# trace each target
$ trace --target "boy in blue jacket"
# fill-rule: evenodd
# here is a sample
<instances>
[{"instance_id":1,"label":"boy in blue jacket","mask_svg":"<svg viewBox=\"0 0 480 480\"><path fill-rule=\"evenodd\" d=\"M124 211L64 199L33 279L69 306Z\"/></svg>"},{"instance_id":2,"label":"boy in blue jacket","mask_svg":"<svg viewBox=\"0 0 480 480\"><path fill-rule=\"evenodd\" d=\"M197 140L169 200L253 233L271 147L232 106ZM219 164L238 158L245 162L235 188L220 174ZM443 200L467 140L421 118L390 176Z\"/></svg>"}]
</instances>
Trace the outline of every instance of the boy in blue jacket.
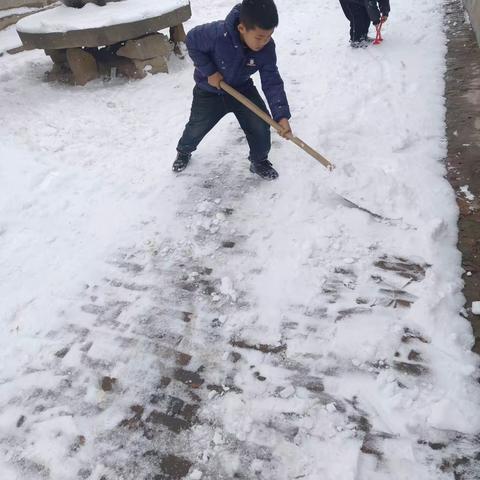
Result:
<instances>
[{"instance_id":1,"label":"boy in blue jacket","mask_svg":"<svg viewBox=\"0 0 480 480\"><path fill-rule=\"evenodd\" d=\"M371 42L367 35L371 22L376 26L382 21L385 22L390 12L390 4L389 0L340 0L341 6L345 15L350 22L350 43L353 48L364 48Z\"/></svg>"},{"instance_id":2,"label":"boy in blue jacket","mask_svg":"<svg viewBox=\"0 0 480 480\"><path fill-rule=\"evenodd\" d=\"M268 111L250 76L259 70L263 89L273 117L283 128L282 136L287 138L292 135L289 123L290 113L283 82L276 65L275 43L271 37L278 23L278 13L273 0L243 0L242 4L236 5L224 21L218 21L198 26L189 32L186 39L187 48L195 66L194 77L196 84L194 88L190 118L177 145L177 155L172 168L174 172L180 172L186 168L193 152L207 133L228 113L233 112L246 136L250 151L250 171L269 181L277 178L278 174L267 158L271 147L270 126L235 99L219 88L222 80L238 90L264 111Z\"/></svg>"}]
</instances>

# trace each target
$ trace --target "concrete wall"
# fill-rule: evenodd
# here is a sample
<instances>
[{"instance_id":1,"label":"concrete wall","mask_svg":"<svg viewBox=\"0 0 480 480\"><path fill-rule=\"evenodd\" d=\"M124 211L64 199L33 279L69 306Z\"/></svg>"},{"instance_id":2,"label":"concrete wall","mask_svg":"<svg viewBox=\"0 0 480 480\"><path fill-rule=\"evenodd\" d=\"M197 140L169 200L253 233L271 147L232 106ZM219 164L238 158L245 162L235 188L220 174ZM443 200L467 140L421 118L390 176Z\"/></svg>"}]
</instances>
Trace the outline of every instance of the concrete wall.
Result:
<instances>
[{"instance_id":1,"label":"concrete wall","mask_svg":"<svg viewBox=\"0 0 480 480\"><path fill-rule=\"evenodd\" d=\"M51 3L56 0L0 0L0 10L4 10L13 8L26 7L43 7Z\"/></svg>"},{"instance_id":2,"label":"concrete wall","mask_svg":"<svg viewBox=\"0 0 480 480\"><path fill-rule=\"evenodd\" d=\"M464 3L469 14L470 20L474 31L475 31L479 45L480 43L480 0L464 0Z\"/></svg>"}]
</instances>

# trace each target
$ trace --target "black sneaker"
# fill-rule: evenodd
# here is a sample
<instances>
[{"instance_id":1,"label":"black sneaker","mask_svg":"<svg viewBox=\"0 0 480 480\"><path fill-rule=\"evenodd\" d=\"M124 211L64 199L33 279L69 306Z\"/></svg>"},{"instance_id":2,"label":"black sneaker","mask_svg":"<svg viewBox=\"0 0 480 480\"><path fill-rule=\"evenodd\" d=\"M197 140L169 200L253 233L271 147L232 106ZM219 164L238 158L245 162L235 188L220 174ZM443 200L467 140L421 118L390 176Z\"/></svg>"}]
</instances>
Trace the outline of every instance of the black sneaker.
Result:
<instances>
[{"instance_id":1,"label":"black sneaker","mask_svg":"<svg viewBox=\"0 0 480 480\"><path fill-rule=\"evenodd\" d=\"M371 43L366 40L361 40L357 41L350 41L350 46L353 48L367 48L370 44Z\"/></svg>"},{"instance_id":2,"label":"black sneaker","mask_svg":"<svg viewBox=\"0 0 480 480\"><path fill-rule=\"evenodd\" d=\"M266 159L262 161L255 163L251 162L250 167L250 172L254 173L258 175L262 178L266 180L272 180L277 179L279 175L277 171L273 167L271 163Z\"/></svg>"},{"instance_id":3,"label":"black sneaker","mask_svg":"<svg viewBox=\"0 0 480 480\"><path fill-rule=\"evenodd\" d=\"M188 165L189 162L191 158L191 154L187 153L177 152L177 156L172 166L172 170L175 172L180 172L184 170Z\"/></svg>"}]
</instances>

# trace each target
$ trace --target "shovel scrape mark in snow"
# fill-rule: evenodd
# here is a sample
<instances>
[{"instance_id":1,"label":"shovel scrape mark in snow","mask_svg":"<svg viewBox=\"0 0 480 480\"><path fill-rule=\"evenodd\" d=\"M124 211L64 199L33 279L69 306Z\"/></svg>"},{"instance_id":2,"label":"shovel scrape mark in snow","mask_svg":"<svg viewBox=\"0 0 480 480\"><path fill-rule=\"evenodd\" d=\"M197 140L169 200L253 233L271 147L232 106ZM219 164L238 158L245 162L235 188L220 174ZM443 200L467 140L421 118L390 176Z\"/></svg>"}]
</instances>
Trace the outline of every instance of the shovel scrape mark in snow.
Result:
<instances>
[{"instance_id":1,"label":"shovel scrape mark in snow","mask_svg":"<svg viewBox=\"0 0 480 480\"><path fill-rule=\"evenodd\" d=\"M144 266L141 265L136 263L123 261L118 261L120 262L111 262L122 270L127 272L132 273L138 274L144 270Z\"/></svg>"},{"instance_id":2,"label":"shovel scrape mark in snow","mask_svg":"<svg viewBox=\"0 0 480 480\"><path fill-rule=\"evenodd\" d=\"M369 308L363 307L355 307L347 309L346 309L339 311L337 316L335 320L335 322L337 322L347 317L358 314L371 314L372 312L373 311Z\"/></svg>"},{"instance_id":3,"label":"shovel scrape mark in snow","mask_svg":"<svg viewBox=\"0 0 480 480\"><path fill-rule=\"evenodd\" d=\"M183 366L187 366L190 362L192 357L189 355L182 352L176 351L175 352L175 359L177 364Z\"/></svg>"},{"instance_id":4,"label":"shovel scrape mark in snow","mask_svg":"<svg viewBox=\"0 0 480 480\"><path fill-rule=\"evenodd\" d=\"M289 378L293 387L302 387L312 393L317 394L322 394L328 402L326 403L331 403L335 401L335 399L329 395L324 393L324 386L322 378L310 375L296 375Z\"/></svg>"},{"instance_id":5,"label":"shovel scrape mark in snow","mask_svg":"<svg viewBox=\"0 0 480 480\"><path fill-rule=\"evenodd\" d=\"M290 442L294 442L295 438L297 435L300 429L298 426L290 425L286 425L279 422L275 422L271 420L265 425L268 428L273 430L283 435L286 440Z\"/></svg>"},{"instance_id":6,"label":"shovel scrape mark in snow","mask_svg":"<svg viewBox=\"0 0 480 480\"><path fill-rule=\"evenodd\" d=\"M166 427L171 431L177 434L182 431L190 429L191 425L190 423L186 421L155 410L153 410L147 418L145 422L151 423L155 425L162 425Z\"/></svg>"},{"instance_id":7,"label":"shovel scrape mark in snow","mask_svg":"<svg viewBox=\"0 0 480 480\"><path fill-rule=\"evenodd\" d=\"M377 261L373 264L378 268L383 270L395 272L399 275L412 281L421 281L425 278L426 270L432 265L426 264L419 264L400 257L384 255Z\"/></svg>"},{"instance_id":8,"label":"shovel scrape mark in snow","mask_svg":"<svg viewBox=\"0 0 480 480\"><path fill-rule=\"evenodd\" d=\"M138 429L144 426L143 425L142 416L144 412L144 407L139 405L134 405L129 408L133 413L132 417L124 419L119 423L119 427L125 427L132 430Z\"/></svg>"},{"instance_id":9,"label":"shovel scrape mark in snow","mask_svg":"<svg viewBox=\"0 0 480 480\"><path fill-rule=\"evenodd\" d=\"M204 383L204 379L202 379L198 373L182 369L176 369L174 373L174 378L179 381L193 388L198 388Z\"/></svg>"},{"instance_id":10,"label":"shovel scrape mark in snow","mask_svg":"<svg viewBox=\"0 0 480 480\"><path fill-rule=\"evenodd\" d=\"M59 358L64 358L69 351L70 349L70 347L65 347L55 353L55 356Z\"/></svg>"},{"instance_id":11,"label":"shovel scrape mark in snow","mask_svg":"<svg viewBox=\"0 0 480 480\"><path fill-rule=\"evenodd\" d=\"M355 203L340 195L335 193L335 196L339 199L340 203L349 208L357 209L369 215L374 219L382 223L393 226L400 225L404 223L402 218L395 219L383 216L372 211ZM412 229L416 229L417 228L409 225L407 226Z\"/></svg>"},{"instance_id":12,"label":"shovel scrape mark in snow","mask_svg":"<svg viewBox=\"0 0 480 480\"><path fill-rule=\"evenodd\" d=\"M265 344L249 344L242 340L230 340L230 344L235 347L247 349L251 349L259 351L263 353L268 353L277 354L286 351L287 346L285 345L273 346Z\"/></svg>"},{"instance_id":13,"label":"shovel scrape mark in snow","mask_svg":"<svg viewBox=\"0 0 480 480\"><path fill-rule=\"evenodd\" d=\"M102 390L106 392L112 391L115 384L116 384L117 380L118 379L106 376L102 378L101 385Z\"/></svg>"},{"instance_id":14,"label":"shovel scrape mark in snow","mask_svg":"<svg viewBox=\"0 0 480 480\"><path fill-rule=\"evenodd\" d=\"M399 307L408 308L419 298L403 290L391 289L386 289L382 288L378 291L385 296L385 300L381 303L386 306L395 308Z\"/></svg>"},{"instance_id":15,"label":"shovel scrape mark in snow","mask_svg":"<svg viewBox=\"0 0 480 480\"><path fill-rule=\"evenodd\" d=\"M404 333L401 339L402 343L408 343L412 341L413 340L418 340L423 343L427 344L431 342L423 336L418 332L414 330L411 330L407 327L404 328Z\"/></svg>"},{"instance_id":16,"label":"shovel scrape mark in snow","mask_svg":"<svg viewBox=\"0 0 480 480\"><path fill-rule=\"evenodd\" d=\"M374 455L379 461L383 459L383 453L379 450L377 445L376 438L368 432L365 436L360 450L361 450L362 453L370 455Z\"/></svg>"},{"instance_id":17,"label":"shovel scrape mark in snow","mask_svg":"<svg viewBox=\"0 0 480 480\"><path fill-rule=\"evenodd\" d=\"M164 474L168 475L168 479L174 480L178 480L185 477L188 473L192 465L191 462L183 458L173 455L169 455L162 458L160 468ZM157 476L159 479L164 477Z\"/></svg>"},{"instance_id":18,"label":"shovel scrape mark in snow","mask_svg":"<svg viewBox=\"0 0 480 480\"><path fill-rule=\"evenodd\" d=\"M365 415L349 415L348 420L356 425L357 430L359 430L367 433L371 431L372 429L372 425Z\"/></svg>"},{"instance_id":19,"label":"shovel scrape mark in snow","mask_svg":"<svg viewBox=\"0 0 480 480\"><path fill-rule=\"evenodd\" d=\"M433 450L441 450L447 448L447 444L446 443L434 442L430 442L423 440L418 440L417 443L421 445L427 445Z\"/></svg>"},{"instance_id":20,"label":"shovel scrape mark in snow","mask_svg":"<svg viewBox=\"0 0 480 480\"><path fill-rule=\"evenodd\" d=\"M393 364L393 368L403 373L415 376L421 376L427 374L429 371L429 369L423 365L405 362L394 361Z\"/></svg>"},{"instance_id":21,"label":"shovel scrape mark in snow","mask_svg":"<svg viewBox=\"0 0 480 480\"><path fill-rule=\"evenodd\" d=\"M105 281L114 287L120 288L124 288L127 290L143 292L141 291L147 291L150 287L146 285L140 285L133 282L123 282L120 280L114 279L110 279L106 278Z\"/></svg>"},{"instance_id":22,"label":"shovel scrape mark in snow","mask_svg":"<svg viewBox=\"0 0 480 480\"><path fill-rule=\"evenodd\" d=\"M107 309L107 307L93 304L82 305L81 310L83 311L90 314L97 315L104 313Z\"/></svg>"},{"instance_id":23,"label":"shovel scrape mark in snow","mask_svg":"<svg viewBox=\"0 0 480 480\"><path fill-rule=\"evenodd\" d=\"M232 384L224 385L220 385L210 384L208 385L207 386L207 390L211 391L215 391L217 393L222 396L228 392L232 392L240 394L244 392L243 391L242 389Z\"/></svg>"},{"instance_id":24,"label":"shovel scrape mark in snow","mask_svg":"<svg viewBox=\"0 0 480 480\"><path fill-rule=\"evenodd\" d=\"M420 353L414 350L411 350L408 355L408 360L413 361L422 361L422 357Z\"/></svg>"}]
</instances>

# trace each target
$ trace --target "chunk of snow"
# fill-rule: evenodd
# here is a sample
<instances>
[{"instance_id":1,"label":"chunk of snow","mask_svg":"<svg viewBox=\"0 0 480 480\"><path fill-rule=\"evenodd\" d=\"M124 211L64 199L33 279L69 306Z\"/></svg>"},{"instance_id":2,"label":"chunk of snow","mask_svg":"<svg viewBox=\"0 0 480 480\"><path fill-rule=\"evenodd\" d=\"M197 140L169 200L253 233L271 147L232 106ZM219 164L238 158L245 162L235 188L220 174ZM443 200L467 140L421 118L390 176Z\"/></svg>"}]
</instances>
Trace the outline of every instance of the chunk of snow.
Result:
<instances>
[{"instance_id":1,"label":"chunk of snow","mask_svg":"<svg viewBox=\"0 0 480 480\"><path fill-rule=\"evenodd\" d=\"M195 471L191 472L188 478L190 480L201 480L203 473L199 470L193 470Z\"/></svg>"},{"instance_id":2,"label":"chunk of snow","mask_svg":"<svg viewBox=\"0 0 480 480\"><path fill-rule=\"evenodd\" d=\"M333 413L337 410L335 405L334 403L330 403L326 405L325 408L329 413Z\"/></svg>"},{"instance_id":3,"label":"chunk of snow","mask_svg":"<svg viewBox=\"0 0 480 480\"><path fill-rule=\"evenodd\" d=\"M460 190L463 194L467 200L472 201L475 199L475 196L470 192L469 187L468 185L464 185L460 187Z\"/></svg>"},{"instance_id":4,"label":"chunk of snow","mask_svg":"<svg viewBox=\"0 0 480 480\"><path fill-rule=\"evenodd\" d=\"M472 302L472 313L476 315L480 315L480 301L474 301L476 302Z\"/></svg>"},{"instance_id":5,"label":"chunk of snow","mask_svg":"<svg viewBox=\"0 0 480 480\"><path fill-rule=\"evenodd\" d=\"M213 441L216 445L220 445L224 443L224 439L220 431L218 429L213 436Z\"/></svg>"},{"instance_id":6,"label":"chunk of snow","mask_svg":"<svg viewBox=\"0 0 480 480\"><path fill-rule=\"evenodd\" d=\"M237 297L237 295L234 289L232 280L228 277L223 277L221 280L220 292L225 295L230 297L233 301L236 301Z\"/></svg>"},{"instance_id":7,"label":"chunk of snow","mask_svg":"<svg viewBox=\"0 0 480 480\"><path fill-rule=\"evenodd\" d=\"M295 388L291 385L289 385L283 389L279 394L281 398L288 398L292 396L295 392Z\"/></svg>"}]
</instances>

